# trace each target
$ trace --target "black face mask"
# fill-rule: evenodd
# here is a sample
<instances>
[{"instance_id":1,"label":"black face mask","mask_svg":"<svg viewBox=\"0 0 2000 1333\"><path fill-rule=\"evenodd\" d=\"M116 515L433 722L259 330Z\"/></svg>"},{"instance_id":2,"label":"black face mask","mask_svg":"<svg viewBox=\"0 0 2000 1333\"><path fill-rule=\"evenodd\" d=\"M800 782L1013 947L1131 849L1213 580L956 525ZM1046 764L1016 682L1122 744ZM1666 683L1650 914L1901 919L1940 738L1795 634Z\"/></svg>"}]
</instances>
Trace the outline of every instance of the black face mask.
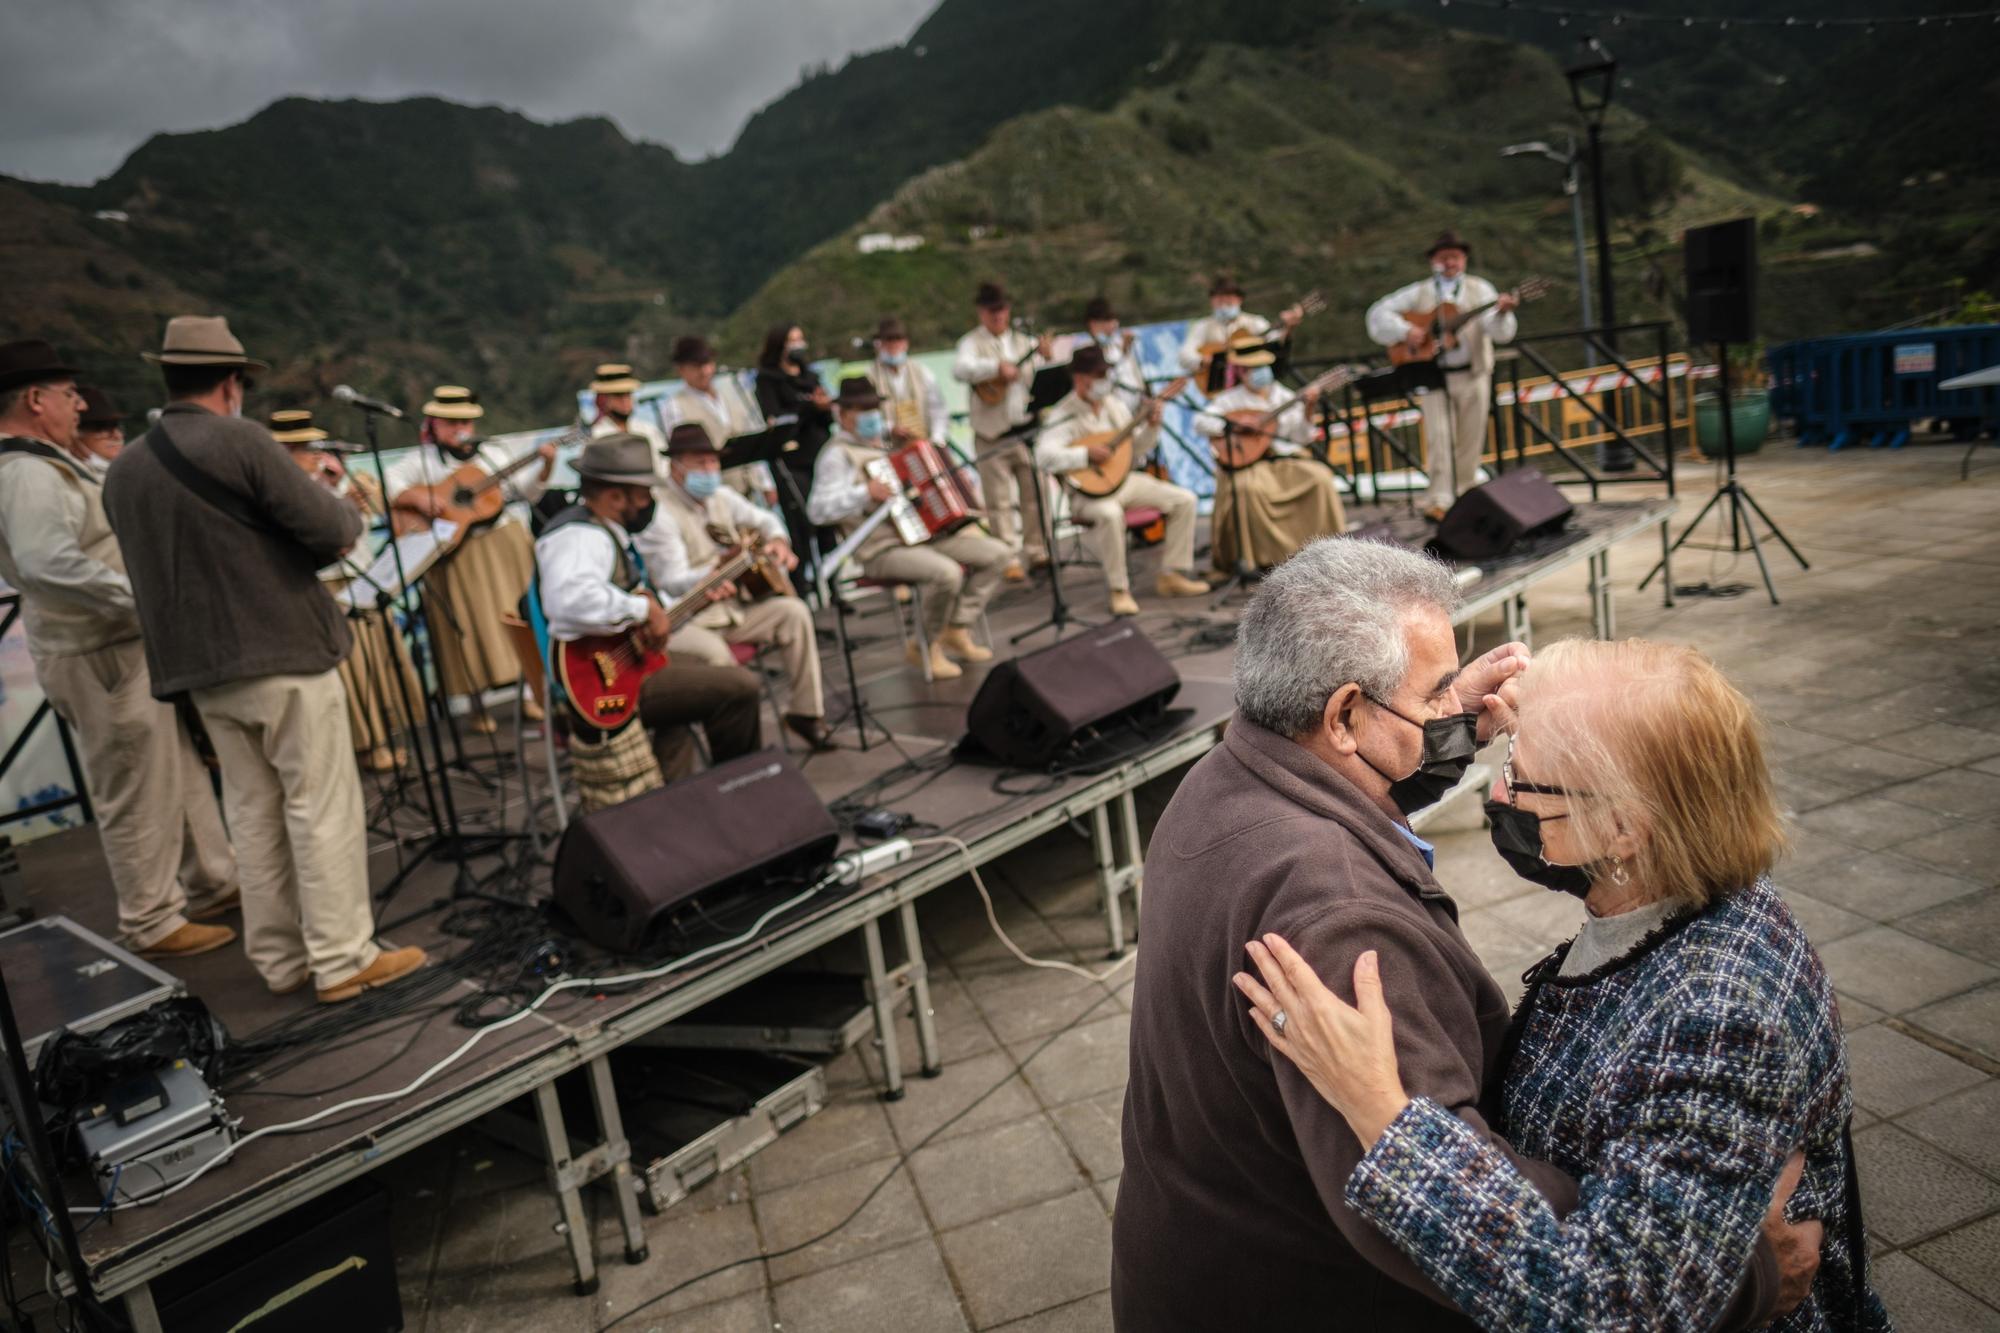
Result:
<instances>
[{"instance_id":1,"label":"black face mask","mask_svg":"<svg viewBox=\"0 0 2000 1333\"><path fill-rule=\"evenodd\" d=\"M1362 755L1363 762L1384 778L1390 778L1389 797L1405 816L1430 806L1455 787L1468 768L1477 749L1476 732L1479 714L1470 712L1416 722L1377 700L1369 700L1393 716L1423 730L1423 751L1417 769L1402 778L1391 778Z\"/></svg>"},{"instance_id":2,"label":"black face mask","mask_svg":"<svg viewBox=\"0 0 2000 1333\"><path fill-rule=\"evenodd\" d=\"M1489 800L1484 807L1491 826L1491 837L1497 851L1518 876L1552 890L1583 898L1589 891L1593 878L1589 869L1583 866L1550 863L1544 855L1540 816L1504 802Z\"/></svg>"},{"instance_id":3,"label":"black face mask","mask_svg":"<svg viewBox=\"0 0 2000 1333\"><path fill-rule=\"evenodd\" d=\"M645 506L630 515L624 525L627 534L635 534L644 530L654 521L658 508L658 500L649 500Z\"/></svg>"}]
</instances>

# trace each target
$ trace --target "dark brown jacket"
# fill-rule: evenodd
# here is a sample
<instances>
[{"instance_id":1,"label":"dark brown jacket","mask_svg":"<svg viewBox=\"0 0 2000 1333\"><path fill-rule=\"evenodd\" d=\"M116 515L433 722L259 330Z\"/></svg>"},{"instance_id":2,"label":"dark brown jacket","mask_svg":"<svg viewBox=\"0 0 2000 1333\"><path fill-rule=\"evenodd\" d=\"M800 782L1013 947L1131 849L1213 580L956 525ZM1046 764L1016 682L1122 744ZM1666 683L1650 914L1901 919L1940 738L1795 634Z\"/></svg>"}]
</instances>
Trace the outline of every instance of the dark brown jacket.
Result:
<instances>
[{"instance_id":1,"label":"dark brown jacket","mask_svg":"<svg viewBox=\"0 0 2000 1333\"><path fill-rule=\"evenodd\" d=\"M1356 1136L1294 1066L1270 1050L1229 977L1250 966L1243 945L1269 930L1284 936L1351 1003L1353 966L1361 951L1378 950L1406 1090L1431 1096L1486 1133L1480 1098L1500 1076L1509 1005L1458 928L1456 907L1393 820L1320 760L1292 741L1237 718L1220 746L1192 769L1159 822L1145 863L1144 944L1137 970L1123 1131L1124 1166L1115 1213L1112 1288L1116 1325L1129 1333L1217 1329L1424 1330L1474 1327L1388 1241L1344 1206L1342 1190L1361 1153ZM1575 1206L1576 1183L1547 1163L1516 1159L1560 1213Z\"/></svg>"},{"instance_id":2,"label":"dark brown jacket","mask_svg":"<svg viewBox=\"0 0 2000 1333\"><path fill-rule=\"evenodd\" d=\"M350 630L316 573L358 537L362 525L356 509L307 477L262 425L221 416L187 402L166 407L160 421L190 465L236 496L261 525L254 529L226 515L183 485L154 454L149 437L129 445L111 465L104 488L105 509L121 546L136 599L155 696L165 698L190 690L265 676L318 674L335 668L350 650Z\"/></svg>"}]
</instances>

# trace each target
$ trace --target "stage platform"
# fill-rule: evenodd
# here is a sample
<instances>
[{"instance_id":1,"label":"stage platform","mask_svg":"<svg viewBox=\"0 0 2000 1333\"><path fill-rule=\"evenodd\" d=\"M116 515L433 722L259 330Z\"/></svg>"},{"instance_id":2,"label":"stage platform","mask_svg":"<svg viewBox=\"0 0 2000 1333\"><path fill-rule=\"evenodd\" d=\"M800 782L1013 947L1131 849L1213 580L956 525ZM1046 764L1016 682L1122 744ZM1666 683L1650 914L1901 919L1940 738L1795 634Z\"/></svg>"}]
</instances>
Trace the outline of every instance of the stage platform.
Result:
<instances>
[{"instance_id":1,"label":"stage platform","mask_svg":"<svg viewBox=\"0 0 2000 1333\"><path fill-rule=\"evenodd\" d=\"M1129 948L1140 904L1141 845L1132 791L1199 758L1219 740L1230 713L1233 622L1243 600L1147 598L1154 558L1142 552L1133 561L1144 613L1136 621L1182 673L1176 725L1166 733L1111 738L1088 772L1015 773L949 759L984 671L970 667L959 681L927 683L907 665L887 594L867 599L851 622L860 690L891 739L806 759L802 771L837 814L886 807L968 846L921 845L913 859L859 886L831 889L774 921L756 938L689 967L618 991L572 990L489 1038L420 1088L289 1133L256 1138L188 1188L159 1202L113 1212L81 1237L93 1284L102 1297L122 1297L137 1330L158 1328L148 1284L182 1263L425 1142L525 1097L533 1102L548 1149L558 1217L565 1221L580 1290L594 1287L596 1262L578 1191L607 1178L619 1197L629 1258L643 1243L607 1053L784 964L858 935L890 1097L900 1093L897 1011L913 1013L924 1071L940 1068L913 905L923 894L1072 821L1088 828L1096 847L1109 956ZM224 1092L246 1135L368 1097L403 1090L469 1039L455 1012L482 988L463 979L421 1006ZM1596 632L1615 633L1609 554L1614 544L1657 526L1664 551L1673 499L1579 505L1569 531L1485 568L1465 589L1462 625L1499 608L1501 635L1529 637L1528 599L1534 584L1582 563L1588 566ZM27 844L20 853L33 907L112 934L111 893L94 832L82 827ZM521 828L526 808L520 775L540 781L541 755L531 739L516 769L510 725L493 738L461 736L469 761L451 780L467 828ZM235 947L169 966L240 1039L315 1008L309 994L269 995ZM448 958L466 946L449 932L456 865L427 859L379 910L386 938ZM1010 638L1044 617L1049 603L1045 578L1007 591L991 607L989 633L1003 658ZM587 1069L603 1140L574 1150L552 1087L557 1076ZM407 849L390 834L412 826L408 809L376 818L371 871L379 887L398 872ZM1101 623L1105 591L1096 569L1065 568L1063 584L1075 615ZM522 842L512 845L518 871L494 889L546 897L547 871ZM843 716L851 690L839 652L824 643L829 713ZM1385 516L1414 538L1428 527L1398 507L1351 512L1355 524ZM482 876L504 865L490 854L470 864ZM1025 653L1052 641L1044 631L1012 651ZM724 940L754 913L747 909L717 933ZM371 782L372 813L387 789ZM73 1206L96 1203L79 1184Z\"/></svg>"}]
</instances>

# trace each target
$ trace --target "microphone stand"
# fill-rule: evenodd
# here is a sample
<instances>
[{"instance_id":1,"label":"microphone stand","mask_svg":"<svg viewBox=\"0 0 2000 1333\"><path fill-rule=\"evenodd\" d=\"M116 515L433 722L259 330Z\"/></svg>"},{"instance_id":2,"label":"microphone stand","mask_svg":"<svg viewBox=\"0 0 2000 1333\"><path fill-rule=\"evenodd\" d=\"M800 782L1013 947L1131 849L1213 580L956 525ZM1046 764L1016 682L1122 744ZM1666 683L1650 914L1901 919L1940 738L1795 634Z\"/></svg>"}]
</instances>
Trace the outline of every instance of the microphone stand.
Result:
<instances>
[{"instance_id":1,"label":"microphone stand","mask_svg":"<svg viewBox=\"0 0 2000 1333\"><path fill-rule=\"evenodd\" d=\"M1060 641L1071 624L1080 629L1098 628L1100 624L1071 615L1062 585L1063 560L1056 541L1050 496L1039 469L1030 462L1036 486L1042 488L1037 507L1039 524L1049 558L1050 613L1048 617L1009 637L1010 646L1018 646L1023 640L1046 630L1054 629L1055 641ZM1029 448L1021 432L1032 428L1032 421L1011 429L1006 435L1017 437L1007 448ZM1118 539L1125 540L1122 531Z\"/></svg>"}]
</instances>

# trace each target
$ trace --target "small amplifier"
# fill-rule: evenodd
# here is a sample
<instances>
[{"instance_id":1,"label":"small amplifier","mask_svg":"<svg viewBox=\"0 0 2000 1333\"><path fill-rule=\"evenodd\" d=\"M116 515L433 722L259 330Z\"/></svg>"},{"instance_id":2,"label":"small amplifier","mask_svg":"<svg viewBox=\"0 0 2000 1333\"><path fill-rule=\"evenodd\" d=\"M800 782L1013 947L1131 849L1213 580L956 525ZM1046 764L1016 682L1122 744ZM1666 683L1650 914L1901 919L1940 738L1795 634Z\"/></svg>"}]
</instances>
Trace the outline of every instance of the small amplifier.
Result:
<instances>
[{"instance_id":1,"label":"small amplifier","mask_svg":"<svg viewBox=\"0 0 2000 1333\"><path fill-rule=\"evenodd\" d=\"M184 1061L180 1061L118 1090L77 1125L77 1135L93 1175L108 1196L115 1185L119 1195L142 1199L184 1178L227 1151L237 1135L220 1096L208 1088L198 1071Z\"/></svg>"}]
</instances>

